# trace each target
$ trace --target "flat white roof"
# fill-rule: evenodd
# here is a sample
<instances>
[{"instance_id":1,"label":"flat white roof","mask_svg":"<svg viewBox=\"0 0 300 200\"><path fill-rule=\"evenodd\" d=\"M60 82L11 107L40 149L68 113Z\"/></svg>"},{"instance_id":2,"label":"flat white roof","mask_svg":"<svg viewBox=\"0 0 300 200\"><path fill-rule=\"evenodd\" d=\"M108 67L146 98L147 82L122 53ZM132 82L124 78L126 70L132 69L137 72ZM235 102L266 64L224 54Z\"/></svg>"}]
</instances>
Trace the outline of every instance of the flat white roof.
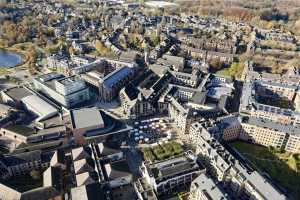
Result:
<instances>
[{"instance_id":1,"label":"flat white roof","mask_svg":"<svg viewBox=\"0 0 300 200\"><path fill-rule=\"evenodd\" d=\"M81 109L72 111L72 119L74 128L78 129L83 128L85 128L99 126L103 127L104 126L104 122L101 115L100 111L96 108L83 108Z\"/></svg>"},{"instance_id":2,"label":"flat white roof","mask_svg":"<svg viewBox=\"0 0 300 200\"><path fill-rule=\"evenodd\" d=\"M25 104L27 108L39 116L40 120L45 118L50 117L58 113L57 109L39 97L35 95L31 95L21 99L21 101Z\"/></svg>"}]
</instances>

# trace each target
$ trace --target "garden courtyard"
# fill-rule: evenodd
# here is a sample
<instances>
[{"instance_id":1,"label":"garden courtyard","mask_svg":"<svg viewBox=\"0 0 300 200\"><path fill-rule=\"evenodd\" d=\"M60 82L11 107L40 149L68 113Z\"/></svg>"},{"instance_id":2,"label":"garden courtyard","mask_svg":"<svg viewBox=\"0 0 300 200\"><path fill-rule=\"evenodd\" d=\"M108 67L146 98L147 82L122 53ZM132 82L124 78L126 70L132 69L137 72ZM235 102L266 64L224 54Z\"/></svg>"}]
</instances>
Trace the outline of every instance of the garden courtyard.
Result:
<instances>
[{"instance_id":1,"label":"garden courtyard","mask_svg":"<svg viewBox=\"0 0 300 200\"><path fill-rule=\"evenodd\" d=\"M183 148L182 148L181 144L178 143L174 141L170 141L172 142L165 143L162 145L159 144L156 146L142 149L143 157L144 155L144 160L151 162L153 162L167 159L180 154L183 152Z\"/></svg>"}]
</instances>

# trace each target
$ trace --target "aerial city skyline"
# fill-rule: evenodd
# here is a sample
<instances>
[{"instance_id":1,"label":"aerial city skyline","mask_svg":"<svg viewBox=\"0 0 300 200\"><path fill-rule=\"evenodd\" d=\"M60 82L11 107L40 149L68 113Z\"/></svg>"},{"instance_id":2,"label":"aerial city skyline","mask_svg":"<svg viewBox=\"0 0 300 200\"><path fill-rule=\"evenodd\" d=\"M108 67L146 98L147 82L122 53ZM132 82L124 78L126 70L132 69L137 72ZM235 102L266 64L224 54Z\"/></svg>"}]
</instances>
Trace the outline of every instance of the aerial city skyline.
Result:
<instances>
[{"instance_id":1,"label":"aerial city skyline","mask_svg":"<svg viewBox=\"0 0 300 200\"><path fill-rule=\"evenodd\" d=\"M299 52L300 26L300 2L289 0L256 0L151 1L143 0L0 0L0 200L239 200L300 200L300 56Z\"/></svg>"}]
</instances>

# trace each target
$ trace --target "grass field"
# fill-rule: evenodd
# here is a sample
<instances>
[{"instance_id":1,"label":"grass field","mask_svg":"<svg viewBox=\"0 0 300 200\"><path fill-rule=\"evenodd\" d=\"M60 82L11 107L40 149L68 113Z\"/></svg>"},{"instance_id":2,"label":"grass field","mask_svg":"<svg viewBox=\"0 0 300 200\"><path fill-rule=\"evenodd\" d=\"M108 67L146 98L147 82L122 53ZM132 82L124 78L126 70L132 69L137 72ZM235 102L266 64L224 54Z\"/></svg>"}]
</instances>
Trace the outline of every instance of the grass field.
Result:
<instances>
[{"instance_id":1,"label":"grass field","mask_svg":"<svg viewBox=\"0 0 300 200\"><path fill-rule=\"evenodd\" d=\"M217 75L228 76L232 76L236 78L240 78L243 70L243 65L242 63L238 63L234 62L235 63L232 63L230 67L224 68L216 72Z\"/></svg>"},{"instance_id":2,"label":"grass field","mask_svg":"<svg viewBox=\"0 0 300 200\"><path fill-rule=\"evenodd\" d=\"M300 199L300 154L292 154L278 151L278 150L271 149L264 147L239 141L231 143L231 146L237 150L253 164L256 170L269 174L272 179L276 181L279 185L288 190L289 194L295 199Z\"/></svg>"},{"instance_id":3,"label":"grass field","mask_svg":"<svg viewBox=\"0 0 300 200\"><path fill-rule=\"evenodd\" d=\"M0 75L6 75L10 73L8 69L4 68L0 68ZM0 65L0 67L1 67L1 66Z\"/></svg>"}]
</instances>

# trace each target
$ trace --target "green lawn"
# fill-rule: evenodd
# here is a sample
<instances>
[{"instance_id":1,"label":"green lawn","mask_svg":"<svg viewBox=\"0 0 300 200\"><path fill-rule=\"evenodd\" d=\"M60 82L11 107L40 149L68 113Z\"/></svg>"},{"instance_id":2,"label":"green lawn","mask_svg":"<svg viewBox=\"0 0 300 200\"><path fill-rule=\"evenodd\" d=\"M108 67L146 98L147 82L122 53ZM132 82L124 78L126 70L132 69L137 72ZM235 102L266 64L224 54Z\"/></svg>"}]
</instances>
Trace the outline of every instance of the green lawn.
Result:
<instances>
[{"instance_id":1,"label":"green lawn","mask_svg":"<svg viewBox=\"0 0 300 200\"><path fill-rule=\"evenodd\" d=\"M248 159L251 160L250 161L258 171L265 172L269 174L272 179L276 181L280 185L288 190L291 195L294 199L300 199L300 173L295 171L291 166L297 163L296 170L298 165L299 168L300 162L299 155L292 155L288 156L286 153L268 149L268 148L256 145L238 141L230 144L237 150Z\"/></svg>"},{"instance_id":2,"label":"green lawn","mask_svg":"<svg viewBox=\"0 0 300 200\"><path fill-rule=\"evenodd\" d=\"M9 70L3 67L4 68L0 68L0 75L3 76L1 75L6 75L10 73ZM2 67L1 65L0 67Z\"/></svg>"},{"instance_id":3,"label":"green lawn","mask_svg":"<svg viewBox=\"0 0 300 200\"><path fill-rule=\"evenodd\" d=\"M261 146L250 144L243 142L238 141L236 142L231 143L231 147L232 146L237 149L237 150L243 154L243 153L250 154L255 156L259 156L259 158L268 159L276 159L276 156L270 152L267 148Z\"/></svg>"},{"instance_id":4,"label":"green lawn","mask_svg":"<svg viewBox=\"0 0 300 200\"><path fill-rule=\"evenodd\" d=\"M241 75L243 70L243 63L239 63L236 62L232 63L230 67L224 68L216 72L217 75L228 76L232 76L238 78L240 78Z\"/></svg>"}]
</instances>

